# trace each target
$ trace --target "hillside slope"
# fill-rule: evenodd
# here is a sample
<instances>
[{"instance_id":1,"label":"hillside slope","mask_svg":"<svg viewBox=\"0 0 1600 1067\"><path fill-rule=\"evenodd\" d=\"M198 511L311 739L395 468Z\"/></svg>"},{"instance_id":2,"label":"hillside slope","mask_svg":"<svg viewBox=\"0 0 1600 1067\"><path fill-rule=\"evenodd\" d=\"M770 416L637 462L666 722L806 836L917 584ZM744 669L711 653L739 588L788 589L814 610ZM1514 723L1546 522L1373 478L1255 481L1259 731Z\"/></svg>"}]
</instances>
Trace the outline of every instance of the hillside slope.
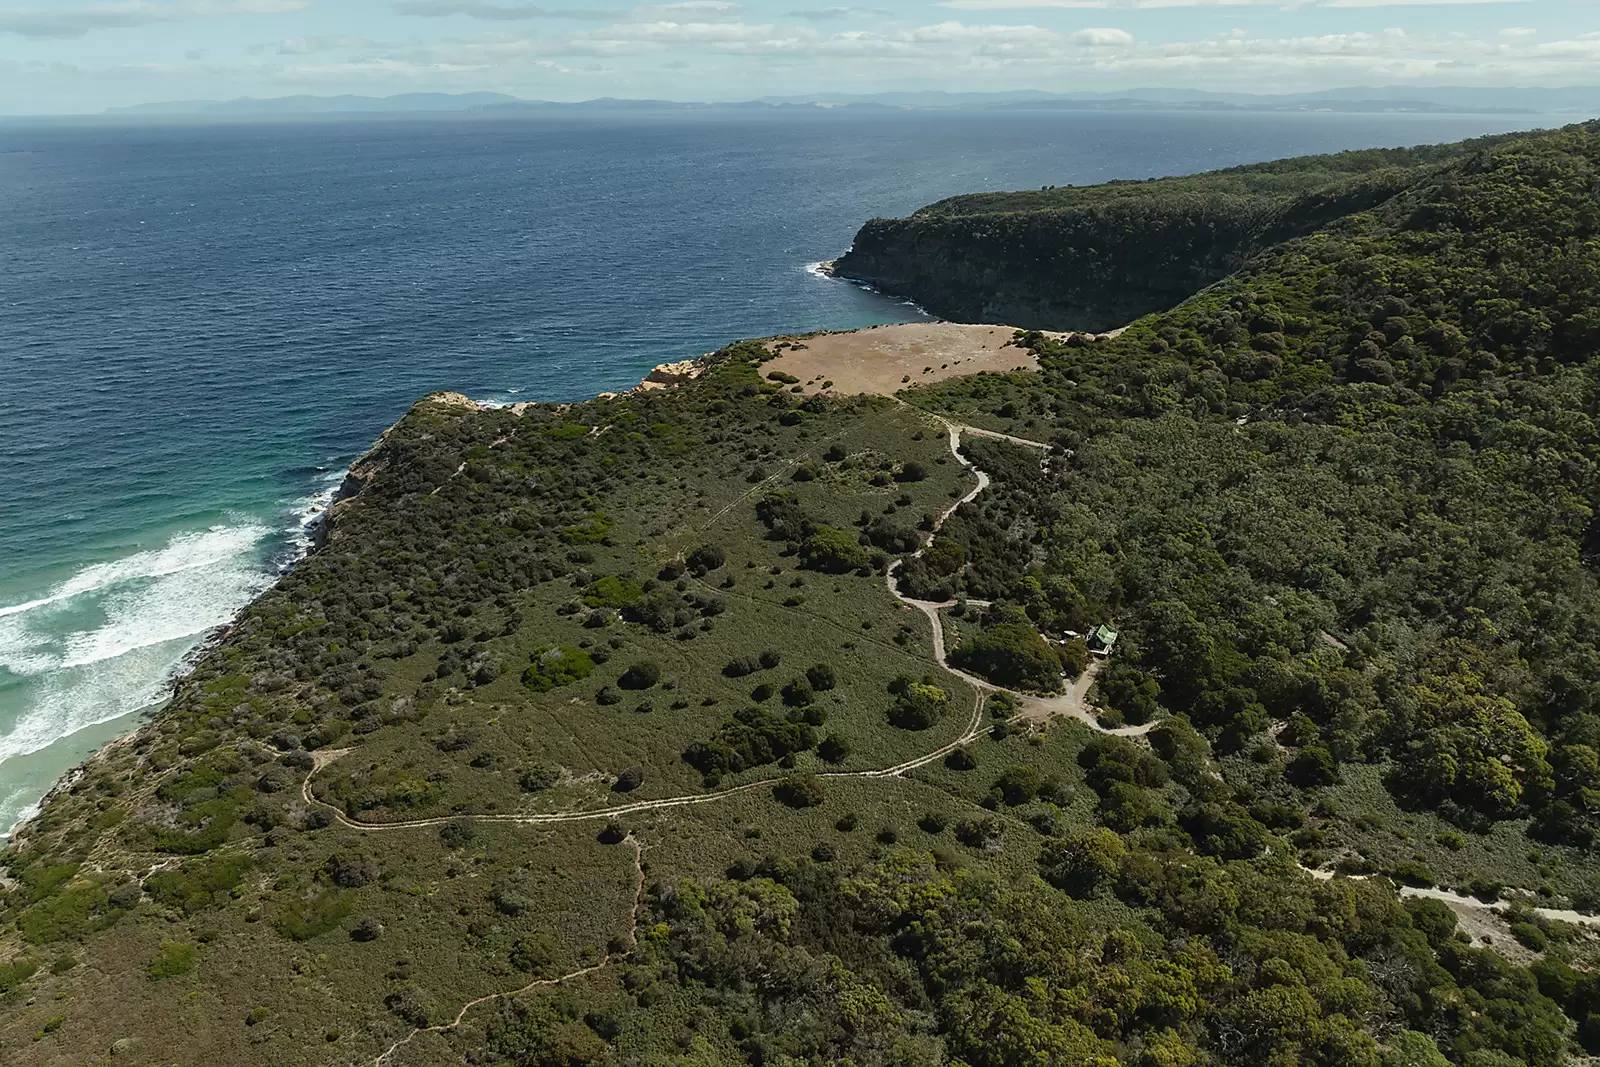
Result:
<instances>
[{"instance_id":1,"label":"hillside slope","mask_svg":"<svg viewBox=\"0 0 1600 1067\"><path fill-rule=\"evenodd\" d=\"M358 464L321 547L223 634L156 720L67 781L5 853L0 916L0 1061L9 1064L862 1064L1554 1067L1600 1049L1596 834L1600 832L1600 426L1600 129L1575 129L1425 153L1380 202L1253 253L1234 274L1109 341L1020 334L1041 369L955 378L882 397L839 397L773 367L779 352L814 354L803 336L729 346L686 385L583 403L484 410L449 394L424 399ZM1112 655L1094 658L1080 637L1119 629Z\"/></svg>"}]
</instances>

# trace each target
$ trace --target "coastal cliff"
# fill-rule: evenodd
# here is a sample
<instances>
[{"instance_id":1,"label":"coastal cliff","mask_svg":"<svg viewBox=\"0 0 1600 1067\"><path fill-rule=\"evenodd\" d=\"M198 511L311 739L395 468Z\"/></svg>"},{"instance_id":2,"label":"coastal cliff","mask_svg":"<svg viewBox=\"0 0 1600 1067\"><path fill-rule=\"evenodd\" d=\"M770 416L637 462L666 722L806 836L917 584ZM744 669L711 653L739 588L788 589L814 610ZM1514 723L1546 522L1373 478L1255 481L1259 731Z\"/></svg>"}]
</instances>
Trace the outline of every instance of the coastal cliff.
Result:
<instances>
[{"instance_id":1,"label":"coastal cliff","mask_svg":"<svg viewBox=\"0 0 1600 1067\"><path fill-rule=\"evenodd\" d=\"M834 274L909 300L949 321L1010 324L1024 329L1106 331L1172 306L1238 270L1259 251L1313 232L1335 220L1374 208L1415 183L1427 170L1504 140L1488 138L1459 145L1402 150L1374 150L1275 162L1187 177L1109 183L1103 186L960 196L925 207L906 219L872 219L859 230L852 248L831 266Z\"/></svg>"}]
</instances>

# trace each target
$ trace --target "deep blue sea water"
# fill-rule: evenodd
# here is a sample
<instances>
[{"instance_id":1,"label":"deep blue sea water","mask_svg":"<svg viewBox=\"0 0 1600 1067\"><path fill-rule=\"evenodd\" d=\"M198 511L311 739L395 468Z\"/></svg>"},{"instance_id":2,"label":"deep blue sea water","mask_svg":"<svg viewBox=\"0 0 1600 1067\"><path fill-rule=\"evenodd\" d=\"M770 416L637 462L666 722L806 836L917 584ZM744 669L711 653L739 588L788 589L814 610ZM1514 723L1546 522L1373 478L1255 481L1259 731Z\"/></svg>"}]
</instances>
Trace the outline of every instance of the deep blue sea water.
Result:
<instances>
[{"instance_id":1,"label":"deep blue sea water","mask_svg":"<svg viewBox=\"0 0 1600 1067\"><path fill-rule=\"evenodd\" d=\"M304 525L347 464L422 393L448 387L487 400L567 400L631 386L654 364L700 354L739 337L920 319L918 310L807 271L846 249L859 223L962 192L1174 174L1324 150L1451 140L1534 125L1528 117L983 113L886 111L338 121L249 125L0 124L0 831L30 806L62 771L131 726L134 714L158 701L175 666L304 549Z\"/></svg>"}]
</instances>

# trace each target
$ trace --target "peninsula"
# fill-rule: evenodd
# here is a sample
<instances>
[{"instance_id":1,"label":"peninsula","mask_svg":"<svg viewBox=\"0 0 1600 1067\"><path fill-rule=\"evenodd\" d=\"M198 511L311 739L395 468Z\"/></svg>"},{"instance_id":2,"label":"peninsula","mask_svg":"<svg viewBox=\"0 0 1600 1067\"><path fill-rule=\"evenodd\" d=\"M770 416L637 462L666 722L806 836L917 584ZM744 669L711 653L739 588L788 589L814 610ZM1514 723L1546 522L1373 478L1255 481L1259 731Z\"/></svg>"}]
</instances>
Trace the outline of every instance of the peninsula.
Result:
<instances>
[{"instance_id":1,"label":"peninsula","mask_svg":"<svg viewBox=\"0 0 1600 1067\"><path fill-rule=\"evenodd\" d=\"M1128 1067L1556 1067L1600 1051L1600 860L1600 519L1600 125L1442 146L1291 160L1195 177L960 198L866 226L836 271L913 299L954 322L740 341L691 364L664 364L640 389L579 404L484 408L454 393L425 397L354 465L315 550L221 634L154 721L70 775L0 856L0 1061L10 1065L856 1064Z\"/></svg>"}]
</instances>

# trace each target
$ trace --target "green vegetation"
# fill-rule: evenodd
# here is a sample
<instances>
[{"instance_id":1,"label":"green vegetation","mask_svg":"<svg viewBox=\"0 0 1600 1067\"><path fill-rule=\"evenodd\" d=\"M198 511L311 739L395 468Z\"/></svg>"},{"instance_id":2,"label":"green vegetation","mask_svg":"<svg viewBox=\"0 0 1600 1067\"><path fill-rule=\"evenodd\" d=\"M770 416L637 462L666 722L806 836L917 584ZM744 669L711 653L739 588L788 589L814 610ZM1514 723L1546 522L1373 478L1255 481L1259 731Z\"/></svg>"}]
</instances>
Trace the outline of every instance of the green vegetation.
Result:
<instances>
[{"instance_id":1,"label":"green vegetation","mask_svg":"<svg viewBox=\"0 0 1600 1067\"><path fill-rule=\"evenodd\" d=\"M1600 906L1600 652L1600 324L1600 131L1581 128L1432 150L1362 153L1177 180L965 200L928 209L914 225L992 256L991 240L1052 252L1004 284L1125 287L1124 307L1207 290L1111 339L1018 337L1040 357L1039 374L981 374L882 398L802 397L764 373L768 344L731 345L692 384L570 405L487 411L425 399L361 461L317 551L246 611L138 734L86 764L0 857L0 1061L33 1067L128 1054L227 1064L414 1064L828 1063L1194 1067L1554 1067L1600 1049L1600 955L1591 926L1558 909ZM947 430L915 407L1049 447L964 435L962 451L993 483L928 535L974 480L947 450ZM891 597L885 574L932 603L954 663L1009 690L994 692L935 663L928 615ZM1181 268L1138 289L1158 248ZM1104 624L1122 634L1109 658L1084 641ZM1424 894L1462 887L1505 914ZM1038 308L1081 299L1040 286Z\"/></svg>"},{"instance_id":2,"label":"green vegetation","mask_svg":"<svg viewBox=\"0 0 1600 1067\"><path fill-rule=\"evenodd\" d=\"M530 666L523 672L522 683L535 692L545 692L587 678L595 668L595 663L589 653L577 648L552 646L537 650L532 654Z\"/></svg>"}]
</instances>

